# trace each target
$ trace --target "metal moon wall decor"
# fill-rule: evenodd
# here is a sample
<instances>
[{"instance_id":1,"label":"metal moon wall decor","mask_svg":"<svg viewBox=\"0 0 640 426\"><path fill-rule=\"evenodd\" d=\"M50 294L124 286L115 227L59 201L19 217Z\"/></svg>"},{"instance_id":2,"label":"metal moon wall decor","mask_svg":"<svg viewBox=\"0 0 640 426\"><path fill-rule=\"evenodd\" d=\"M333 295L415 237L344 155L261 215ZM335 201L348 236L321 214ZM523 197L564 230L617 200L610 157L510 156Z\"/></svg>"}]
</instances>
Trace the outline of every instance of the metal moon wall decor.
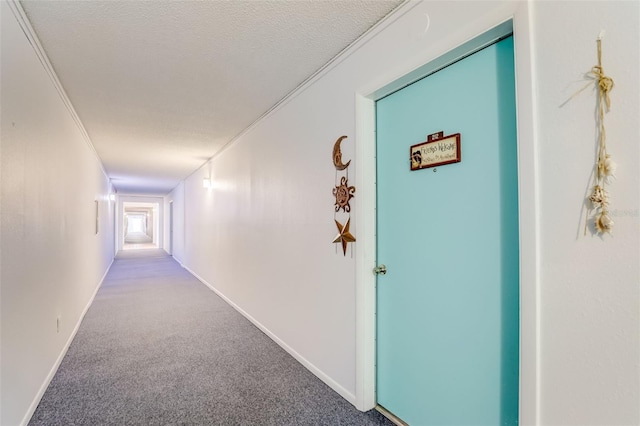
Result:
<instances>
[{"instance_id":1,"label":"metal moon wall decor","mask_svg":"<svg viewBox=\"0 0 640 426\"><path fill-rule=\"evenodd\" d=\"M335 141L333 149L333 163L336 170L335 175L335 185L332 191L335 198L334 209L334 221L339 232L332 242L342 244L343 254L345 257L348 244L356 241L354 235L349 231L350 225L350 215L351 209L350 202L354 195L356 190L355 186L349 186L348 179L348 170L351 160L347 161L345 165L342 160L341 143L348 136L341 136ZM341 209L347 216L344 226L339 220L337 216ZM341 172L345 174L339 177L339 172Z\"/></svg>"},{"instance_id":2,"label":"metal moon wall decor","mask_svg":"<svg viewBox=\"0 0 640 426\"><path fill-rule=\"evenodd\" d=\"M340 145L343 139L347 138L347 136L342 136L334 143L333 154L333 159L334 165L337 170L344 170L350 165L351 159L345 164L342 163L342 156L341 149Z\"/></svg>"}]
</instances>

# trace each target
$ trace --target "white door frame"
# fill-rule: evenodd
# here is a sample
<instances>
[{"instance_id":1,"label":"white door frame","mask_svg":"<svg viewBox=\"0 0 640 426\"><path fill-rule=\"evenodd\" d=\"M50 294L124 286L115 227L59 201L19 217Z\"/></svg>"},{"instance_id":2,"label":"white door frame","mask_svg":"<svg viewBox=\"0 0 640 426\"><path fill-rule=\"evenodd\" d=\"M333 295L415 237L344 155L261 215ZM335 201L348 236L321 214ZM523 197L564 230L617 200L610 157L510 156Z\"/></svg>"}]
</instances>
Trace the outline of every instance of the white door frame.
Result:
<instances>
[{"instance_id":1,"label":"white door frame","mask_svg":"<svg viewBox=\"0 0 640 426\"><path fill-rule=\"evenodd\" d=\"M376 168L375 101L467 55L485 43L512 31L514 36L518 153L520 258L520 368L519 423L523 425L538 424L539 420L540 385L539 378L539 274L538 202L536 132L534 109L534 84L533 51L529 20L530 12L530 2L515 2L514 10L497 20L463 44L452 46L448 53L433 60L425 60L426 65L416 68L408 68L388 78L387 82L358 92L355 99L356 117L356 157L358 161L356 172L356 186L360 195L356 199L355 215L358 233L359 248L356 252L356 407L364 411L376 407L375 343L376 329L376 279L372 271L376 263Z\"/></svg>"}]
</instances>

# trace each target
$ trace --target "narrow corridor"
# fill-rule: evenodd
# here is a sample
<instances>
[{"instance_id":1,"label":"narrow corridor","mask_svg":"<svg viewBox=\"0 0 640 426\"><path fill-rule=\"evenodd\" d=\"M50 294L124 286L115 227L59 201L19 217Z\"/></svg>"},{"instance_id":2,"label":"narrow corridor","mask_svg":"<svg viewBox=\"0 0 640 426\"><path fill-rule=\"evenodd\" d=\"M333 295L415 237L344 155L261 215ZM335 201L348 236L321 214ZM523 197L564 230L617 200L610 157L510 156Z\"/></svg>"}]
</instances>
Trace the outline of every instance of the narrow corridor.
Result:
<instances>
[{"instance_id":1,"label":"narrow corridor","mask_svg":"<svg viewBox=\"0 0 640 426\"><path fill-rule=\"evenodd\" d=\"M149 425L154 424L227 425L390 425L377 411L360 412L318 379L263 333L189 273L162 250L135 250L120 253L116 258L63 361L31 420L30 425Z\"/></svg>"}]
</instances>

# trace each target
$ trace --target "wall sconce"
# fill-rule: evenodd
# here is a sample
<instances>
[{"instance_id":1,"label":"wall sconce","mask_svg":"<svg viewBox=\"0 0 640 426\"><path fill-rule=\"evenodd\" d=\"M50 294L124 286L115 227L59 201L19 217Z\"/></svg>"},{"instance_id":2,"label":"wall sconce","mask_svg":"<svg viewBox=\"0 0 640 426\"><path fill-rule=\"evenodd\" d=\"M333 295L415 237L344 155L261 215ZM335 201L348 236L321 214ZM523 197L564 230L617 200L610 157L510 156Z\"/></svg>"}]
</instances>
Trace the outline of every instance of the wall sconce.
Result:
<instances>
[{"instance_id":1,"label":"wall sconce","mask_svg":"<svg viewBox=\"0 0 640 426\"><path fill-rule=\"evenodd\" d=\"M209 178L204 178L203 181L203 188L207 188L208 189L212 187L212 180Z\"/></svg>"},{"instance_id":2,"label":"wall sconce","mask_svg":"<svg viewBox=\"0 0 640 426\"><path fill-rule=\"evenodd\" d=\"M112 194L109 194L109 200L113 202L116 200L115 194L114 193L110 193Z\"/></svg>"}]
</instances>

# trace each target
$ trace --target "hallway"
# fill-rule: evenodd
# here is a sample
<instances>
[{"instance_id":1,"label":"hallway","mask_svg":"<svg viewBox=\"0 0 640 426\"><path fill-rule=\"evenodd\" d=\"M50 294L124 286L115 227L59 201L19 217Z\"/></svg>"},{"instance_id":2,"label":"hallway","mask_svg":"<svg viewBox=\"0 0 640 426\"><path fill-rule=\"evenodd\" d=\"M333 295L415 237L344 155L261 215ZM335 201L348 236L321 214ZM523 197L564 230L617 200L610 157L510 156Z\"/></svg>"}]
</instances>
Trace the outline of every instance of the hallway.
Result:
<instances>
[{"instance_id":1,"label":"hallway","mask_svg":"<svg viewBox=\"0 0 640 426\"><path fill-rule=\"evenodd\" d=\"M424 362L419 374L408 368L405 381L457 397L455 404L437 404L456 413L465 411L458 376L487 375L481 361L490 360L500 397L474 406L497 412L497 399L515 401L515 392L502 392L504 372L517 373L518 425L640 425L640 130L640 1L474 1L406 0L54 1L0 0L0 425L147 424L374 424L387 421L369 409L385 404L382 361L385 334L413 342L387 346ZM513 36L513 67L499 67L499 76L483 76L476 65L453 93L440 85L418 96L434 113L417 104L389 119L388 142L397 148L393 157L378 150L384 106L417 81L444 76L469 57ZM489 145L497 140L489 131L469 132L491 101L514 112L500 90L476 94L505 79L507 68L515 83L515 136L510 175L489 164L507 158ZM455 150L459 162L412 170L410 153L438 135L461 135ZM393 390L407 405L424 407L431 393ZM520 281L491 303L484 301L507 273ZM478 278L487 259L502 261L494 280ZM499 196L517 186L517 200L508 216ZM509 363L501 355L509 334L520 336ZM490 338L473 327L489 323L501 326ZM493 256L496 247L517 234L518 244ZM407 182L384 180L383 166L387 165ZM392 295L405 321L384 308ZM517 299L511 316L501 315L508 301ZM466 191L449 188L454 178ZM445 415L431 426L454 421ZM137 231L132 248L124 239ZM500 178L490 184L480 184L488 176ZM426 334L442 338L427 344Z\"/></svg>"},{"instance_id":2,"label":"hallway","mask_svg":"<svg viewBox=\"0 0 640 426\"><path fill-rule=\"evenodd\" d=\"M361 413L317 378L231 307L184 269L162 250L133 250L119 253L86 315L68 352L33 416L29 425L119 425L126 424L255 425L377 425L390 423L375 411Z\"/></svg>"}]
</instances>

